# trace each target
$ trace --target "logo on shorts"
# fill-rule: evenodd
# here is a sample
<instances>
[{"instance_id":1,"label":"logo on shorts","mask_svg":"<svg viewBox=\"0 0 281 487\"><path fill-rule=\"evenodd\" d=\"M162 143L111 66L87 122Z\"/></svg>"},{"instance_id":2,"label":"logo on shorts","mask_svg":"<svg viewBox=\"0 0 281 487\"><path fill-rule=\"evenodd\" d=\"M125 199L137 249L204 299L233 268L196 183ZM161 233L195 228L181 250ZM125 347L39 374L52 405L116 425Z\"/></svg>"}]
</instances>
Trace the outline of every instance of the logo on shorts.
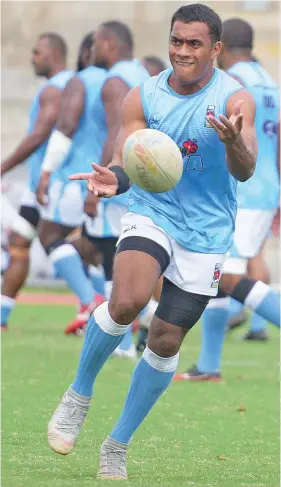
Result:
<instances>
[{"instance_id":1,"label":"logo on shorts","mask_svg":"<svg viewBox=\"0 0 281 487\"><path fill-rule=\"evenodd\" d=\"M127 227L124 231L123 233L125 233L132 230L136 230L137 229L136 225L132 225L131 227Z\"/></svg>"},{"instance_id":2,"label":"logo on shorts","mask_svg":"<svg viewBox=\"0 0 281 487\"><path fill-rule=\"evenodd\" d=\"M207 128L212 128L212 126L208 120L207 117L211 115L215 117L215 105L208 105L205 118L205 122L204 126Z\"/></svg>"},{"instance_id":3,"label":"logo on shorts","mask_svg":"<svg viewBox=\"0 0 281 487\"><path fill-rule=\"evenodd\" d=\"M213 277L211 285L211 288L217 288L219 283L220 278L221 276L222 264L218 263L215 266Z\"/></svg>"}]
</instances>

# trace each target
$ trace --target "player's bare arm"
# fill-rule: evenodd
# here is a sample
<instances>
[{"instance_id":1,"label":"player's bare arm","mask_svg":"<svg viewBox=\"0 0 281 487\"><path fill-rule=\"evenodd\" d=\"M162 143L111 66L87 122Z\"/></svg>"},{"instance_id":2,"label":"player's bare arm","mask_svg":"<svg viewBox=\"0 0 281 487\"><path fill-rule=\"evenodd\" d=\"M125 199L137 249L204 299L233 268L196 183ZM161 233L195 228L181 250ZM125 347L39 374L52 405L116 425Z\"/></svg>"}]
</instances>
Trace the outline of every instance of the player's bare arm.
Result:
<instances>
[{"instance_id":1,"label":"player's bare arm","mask_svg":"<svg viewBox=\"0 0 281 487\"><path fill-rule=\"evenodd\" d=\"M54 172L66 156L70 149L71 145L71 140L76 130L83 112L85 93L85 88L83 83L78 77L74 77L69 81L64 90L61 97L60 114L59 112L56 128L49 141L44 160L42 166L42 170L39 184L36 193L38 202L42 205L46 204L49 182L52 172Z\"/></svg>"},{"instance_id":2,"label":"player's bare arm","mask_svg":"<svg viewBox=\"0 0 281 487\"><path fill-rule=\"evenodd\" d=\"M123 103L130 89L127 84L123 82L120 78L111 78L105 83L102 94L102 98L106 115L106 121L108 133L107 139L104 146L101 165L106 167L112 159L112 155L114 148L115 141L119 131L122 119L122 109Z\"/></svg>"},{"instance_id":3,"label":"player's bare arm","mask_svg":"<svg viewBox=\"0 0 281 487\"><path fill-rule=\"evenodd\" d=\"M127 95L122 108L122 119L121 126L117 138L114 142L115 147L112 159L107 168L94 164L93 165L94 173L75 174L69 177L72 180L88 180L88 189L97 196L102 197L110 197L116 194L118 190L120 191L120 183L115 173L110 168L120 166L120 171L124 173L124 177L126 176L122 167L122 151L127 137L135 131L141 129L146 128L146 123L142 106L139 88L134 88Z\"/></svg>"},{"instance_id":4,"label":"player's bare arm","mask_svg":"<svg viewBox=\"0 0 281 487\"><path fill-rule=\"evenodd\" d=\"M60 107L61 91L57 88L52 86L44 89L40 97L40 110L33 131L25 137L18 147L1 165L1 173L2 175L26 160L44 141L49 136L54 125L57 119Z\"/></svg>"},{"instance_id":5,"label":"player's bare arm","mask_svg":"<svg viewBox=\"0 0 281 487\"><path fill-rule=\"evenodd\" d=\"M211 124L216 131L220 140L226 145L226 157L229 170L236 179L243 182L249 179L253 174L255 169L257 153L257 146L256 133L254 125L255 117L255 103L253 97L248 91L243 89L237 92L230 97L226 107L226 116L220 114L219 120L212 116L208 117Z\"/></svg>"}]
</instances>

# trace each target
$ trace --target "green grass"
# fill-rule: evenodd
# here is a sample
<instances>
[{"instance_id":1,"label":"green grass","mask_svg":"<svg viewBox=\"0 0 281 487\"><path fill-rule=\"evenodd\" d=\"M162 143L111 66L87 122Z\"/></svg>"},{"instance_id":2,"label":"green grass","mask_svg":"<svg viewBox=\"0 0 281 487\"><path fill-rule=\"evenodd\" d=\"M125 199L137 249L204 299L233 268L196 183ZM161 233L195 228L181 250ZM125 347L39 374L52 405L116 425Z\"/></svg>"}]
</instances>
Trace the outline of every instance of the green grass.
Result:
<instances>
[{"instance_id":1,"label":"green grass","mask_svg":"<svg viewBox=\"0 0 281 487\"><path fill-rule=\"evenodd\" d=\"M117 485L138 486L251 487L279 487L279 402L278 369L279 347L277 331L272 326L270 330L271 340L267 343L245 343L238 340L241 331L228 336L224 351L223 370L225 381L221 383L173 383L137 432L131 446L128 457L129 480ZM2 487L81 487L101 485L95 478L98 462L99 446L118 418L128 388L133 363L111 357L96 381L94 400L79 441L74 452L67 457L58 456L49 449L46 438L46 428L50 415L73 378L82 342L80 338L63 336L64 325L73 317L73 308L61 306L32 306L18 305L12 316L9 332L2 335ZM200 327L198 325L187 338L181 353L181 370L191 364L198 355Z\"/></svg>"}]
</instances>

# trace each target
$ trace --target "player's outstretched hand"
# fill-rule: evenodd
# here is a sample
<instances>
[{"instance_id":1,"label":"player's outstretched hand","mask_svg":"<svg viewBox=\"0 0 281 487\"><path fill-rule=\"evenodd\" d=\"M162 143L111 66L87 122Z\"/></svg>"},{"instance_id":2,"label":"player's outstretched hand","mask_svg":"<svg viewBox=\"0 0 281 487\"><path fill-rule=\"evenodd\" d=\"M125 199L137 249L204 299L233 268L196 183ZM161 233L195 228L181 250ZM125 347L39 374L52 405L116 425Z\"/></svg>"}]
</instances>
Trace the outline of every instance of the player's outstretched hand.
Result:
<instances>
[{"instance_id":1,"label":"player's outstretched hand","mask_svg":"<svg viewBox=\"0 0 281 487\"><path fill-rule=\"evenodd\" d=\"M116 195L118 187L118 181L116 175L110 169L98 165L94 163L92 165L94 172L90 173L80 173L69 176L69 180L84 180L88 181L87 188L92 193L96 196L101 197L110 197Z\"/></svg>"},{"instance_id":2,"label":"player's outstretched hand","mask_svg":"<svg viewBox=\"0 0 281 487\"><path fill-rule=\"evenodd\" d=\"M215 116L209 115L207 118L212 127L215 129L218 134L219 138L223 143L228 144L232 144L236 140L240 133L242 129L243 123L243 115L240 110L244 100L240 100L233 106L233 112L229 118L229 119L223 115L219 115L219 120L214 117Z\"/></svg>"}]
</instances>

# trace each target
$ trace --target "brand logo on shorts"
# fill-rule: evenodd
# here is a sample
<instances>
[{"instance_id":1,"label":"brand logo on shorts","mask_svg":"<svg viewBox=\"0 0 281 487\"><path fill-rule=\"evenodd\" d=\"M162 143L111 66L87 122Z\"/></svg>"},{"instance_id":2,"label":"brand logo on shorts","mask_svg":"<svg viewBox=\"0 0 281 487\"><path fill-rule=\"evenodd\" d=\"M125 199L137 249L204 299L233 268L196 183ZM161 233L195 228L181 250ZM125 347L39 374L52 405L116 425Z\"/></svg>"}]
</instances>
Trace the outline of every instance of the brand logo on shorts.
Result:
<instances>
[{"instance_id":1,"label":"brand logo on shorts","mask_svg":"<svg viewBox=\"0 0 281 487\"><path fill-rule=\"evenodd\" d=\"M205 122L204 126L207 128L212 128L212 126L208 120L207 117L211 115L215 117L215 105L208 105L205 118Z\"/></svg>"},{"instance_id":2,"label":"brand logo on shorts","mask_svg":"<svg viewBox=\"0 0 281 487\"><path fill-rule=\"evenodd\" d=\"M137 229L136 225L132 225L132 226L125 229L123 233L125 233L132 230L136 230Z\"/></svg>"},{"instance_id":3,"label":"brand logo on shorts","mask_svg":"<svg viewBox=\"0 0 281 487\"><path fill-rule=\"evenodd\" d=\"M211 285L211 288L217 288L219 283L220 278L221 276L222 264L218 263L215 266L213 277Z\"/></svg>"}]
</instances>

